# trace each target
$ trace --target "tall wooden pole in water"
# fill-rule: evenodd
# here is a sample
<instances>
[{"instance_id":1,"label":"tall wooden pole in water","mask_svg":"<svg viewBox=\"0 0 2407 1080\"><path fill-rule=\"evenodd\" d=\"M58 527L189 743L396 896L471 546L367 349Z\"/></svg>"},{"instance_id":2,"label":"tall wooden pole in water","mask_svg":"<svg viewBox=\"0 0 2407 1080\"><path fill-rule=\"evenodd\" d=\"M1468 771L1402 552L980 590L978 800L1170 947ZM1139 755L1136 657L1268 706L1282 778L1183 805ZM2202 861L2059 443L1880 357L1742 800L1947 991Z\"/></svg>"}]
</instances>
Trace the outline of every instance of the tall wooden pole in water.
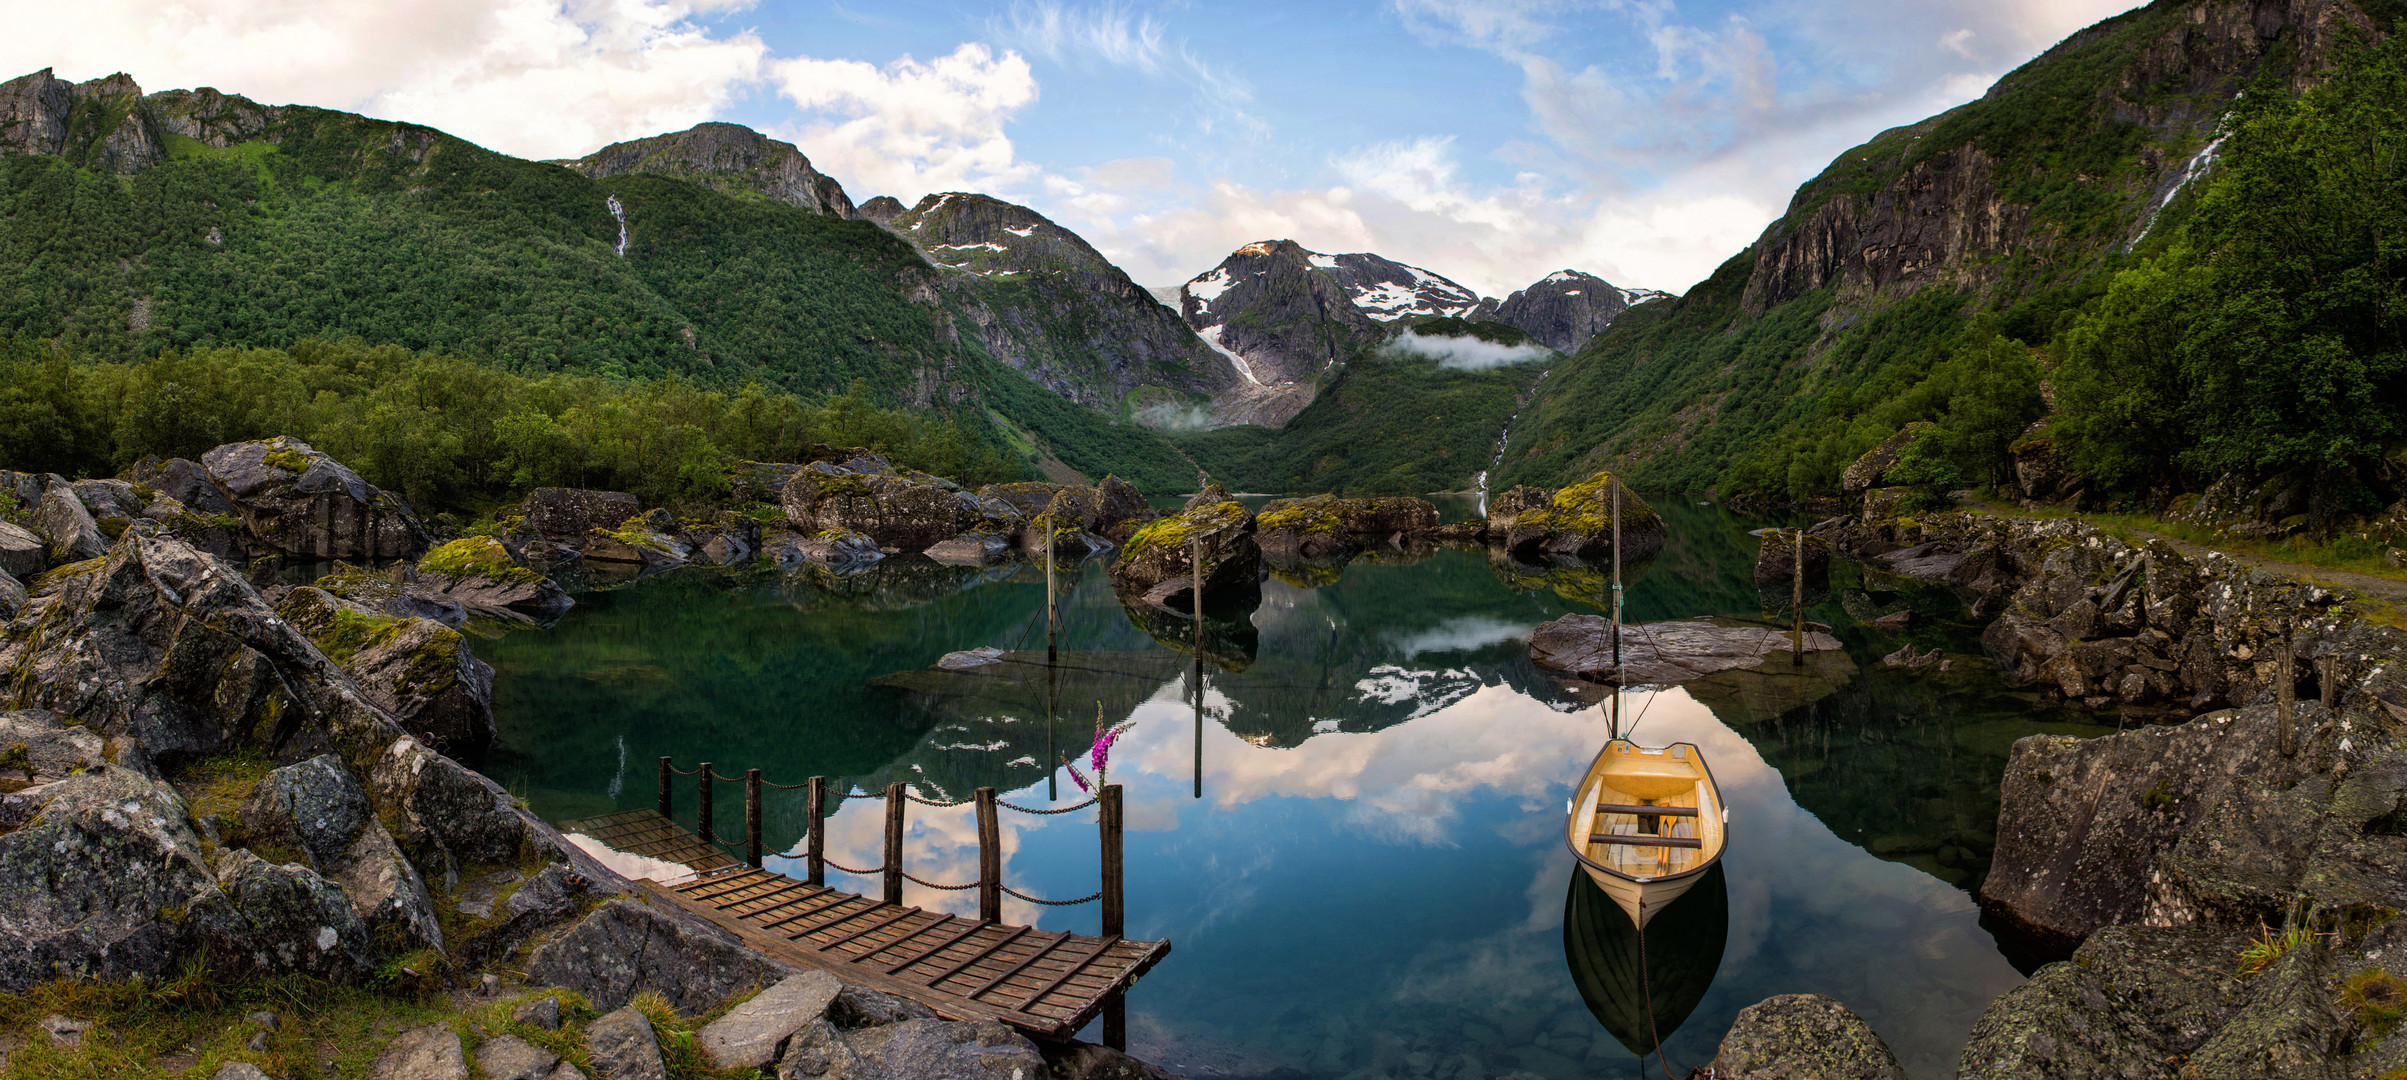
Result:
<instances>
[{"instance_id":1,"label":"tall wooden pole in water","mask_svg":"<svg viewBox=\"0 0 2407 1080\"><path fill-rule=\"evenodd\" d=\"M1047 780L1049 802L1058 800L1058 775L1060 763L1053 739L1055 701L1058 622L1055 576L1055 543L1052 514L1042 517L1045 548L1046 606L1048 641L1046 676L1046 716L1049 768Z\"/></svg>"},{"instance_id":2,"label":"tall wooden pole in water","mask_svg":"<svg viewBox=\"0 0 2407 1080\"><path fill-rule=\"evenodd\" d=\"M1121 787L1116 784L1102 784L1097 794L1101 847L1101 935L1107 939L1117 939L1125 933L1125 911L1122 844L1123 812ZM1111 995L1104 1012L1104 1043L1113 1049L1126 1051L1125 991Z\"/></svg>"},{"instance_id":3,"label":"tall wooden pole in water","mask_svg":"<svg viewBox=\"0 0 2407 1080\"><path fill-rule=\"evenodd\" d=\"M1201 772L1203 745L1203 705L1204 699L1202 577L1199 537L1191 542L1191 565L1192 616L1194 623L1193 673L1194 745L1193 770L1193 797L1199 799L1202 793Z\"/></svg>"},{"instance_id":4,"label":"tall wooden pole in water","mask_svg":"<svg viewBox=\"0 0 2407 1080\"><path fill-rule=\"evenodd\" d=\"M1053 662L1056 652L1059 625L1055 562L1055 546L1052 515L1048 514L1044 517L1045 553L1046 608L1048 635L1048 665Z\"/></svg>"},{"instance_id":5,"label":"tall wooden pole in water","mask_svg":"<svg viewBox=\"0 0 2407 1080\"><path fill-rule=\"evenodd\" d=\"M1615 685L1619 686L1621 678L1622 575L1622 537L1619 517L1621 505L1621 483L1616 476L1612 481L1612 512L1611 517L1613 550L1612 609L1612 642Z\"/></svg>"},{"instance_id":6,"label":"tall wooden pole in water","mask_svg":"<svg viewBox=\"0 0 2407 1080\"><path fill-rule=\"evenodd\" d=\"M1792 604L1793 610L1792 651L1792 666L1803 666L1802 647L1804 632L1803 603L1803 576L1805 531L1799 528L1794 535L1794 563Z\"/></svg>"}]
</instances>

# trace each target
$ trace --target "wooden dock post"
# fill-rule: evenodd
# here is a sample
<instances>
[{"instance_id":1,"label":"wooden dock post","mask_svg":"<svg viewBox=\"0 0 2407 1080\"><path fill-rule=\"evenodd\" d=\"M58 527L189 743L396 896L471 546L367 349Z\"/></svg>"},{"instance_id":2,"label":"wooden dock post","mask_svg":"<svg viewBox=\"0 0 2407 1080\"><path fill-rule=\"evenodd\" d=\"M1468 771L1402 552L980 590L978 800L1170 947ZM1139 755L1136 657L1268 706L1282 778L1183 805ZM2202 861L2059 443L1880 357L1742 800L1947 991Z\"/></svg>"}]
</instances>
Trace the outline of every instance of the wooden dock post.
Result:
<instances>
[{"instance_id":1,"label":"wooden dock post","mask_svg":"<svg viewBox=\"0 0 2407 1080\"><path fill-rule=\"evenodd\" d=\"M1106 939L1121 938L1125 933L1125 900L1123 886L1123 804L1120 784L1105 784L1098 793L1098 814L1101 837L1101 897L1102 913L1100 933ZM1104 1043L1113 1049L1126 1050L1125 992L1114 995L1104 1010Z\"/></svg>"},{"instance_id":2,"label":"wooden dock post","mask_svg":"<svg viewBox=\"0 0 2407 1080\"><path fill-rule=\"evenodd\" d=\"M658 775L658 811L661 817L673 821L672 800L673 771L670 757L664 755L659 758Z\"/></svg>"},{"instance_id":3,"label":"wooden dock post","mask_svg":"<svg viewBox=\"0 0 2407 1080\"><path fill-rule=\"evenodd\" d=\"M1059 627L1055 561L1055 543L1052 514L1044 515L1046 603L1047 627L1047 654L1049 663L1056 657Z\"/></svg>"},{"instance_id":4,"label":"wooden dock post","mask_svg":"<svg viewBox=\"0 0 2407 1080\"><path fill-rule=\"evenodd\" d=\"M1194 730L1193 797L1200 798L1202 793L1201 776L1203 728L1204 673L1203 669L1204 637L1203 597L1200 537L1191 541L1191 606L1194 638L1193 653L1194 692L1193 700Z\"/></svg>"},{"instance_id":5,"label":"wooden dock post","mask_svg":"<svg viewBox=\"0 0 2407 1080\"><path fill-rule=\"evenodd\" d=\"M886 812L885 860L883 869L884 887L883 899L886 903L900 905L903 897L903 848L907 794L905 784L899 780L889 784L885 792Z\"/></svg>"},{"instance_id":6,"label":"wooden dock post","mask_svg":"<svg viewBox=\"0 0 2407 1080\"><path fill-rule=\"evenodd\" d=\"M713 830L713 763L706 761L700 764L696 774L699 782L697 832L705 843L716 846L717 840Z\"/></svg>"},{"instance_id":7,"label":"wooden dock post","mask_svg":"<svg viewBox=\"0 0 2407 1080\"><path fill-rule=\"evenodd\" d=\"M1612 605L1612 657L1616 687L1620 685L1622 608L1622 537L1619 516L1621 504L1621 483L1617 475L1613 480L1611 518L1613 550Z\"/></svg>"},{"instance_id":8,"label":"wooden dock post","mask_svg":"<svg viewBox=\"0 0 2407 1080\"><path fill-rule=\"evenodd\" d=\"M762 784L761 771L755 767L747 771L745 779L745 800L747 865L757 868L762 865L763 857L762 828Z\"/></svg>"},{"instance_id":9,"label":"wooden dock post","mask_svg":"<svg viewBox=\"0 0 2407 1080\"><path fill-rule=\"evenodd\" d=\"M824 885L825 851L825 806L826 780L824 776L813 776L808 779L806 796L807 806L807 883L814 886Z\"/></svg>"},{"instance_id":10,"label":"wooden dock post","mask_svg":"<svg viewBox=\"0 0 2407 1080\"><path fill-rule=\"evenodd\" d=\"M1002 860L996 790L992 787L979 787L974 792L979 843L979 917L982 922L1000 923Z\"/></svg>"},{"instance_id":11,"label":"wooden dock post","mask_svg":"<svg viewBox=\"0 0 2407 1080\"><path fill-rule=\"evenodd\" d=\"M1792 659L1792 667L1803 667L1803 647L1804 627L1803 606L1804 530L1800 529L1795 532L1794 541Z\"/></svg>"},{"instance_id":12,"label":"wooden dock post","mask_svg":"<svg viewBox=\"0 0 2407 1080\"><path fill-rule=\"evenodd\" d=\"M2277 667L2276 678L2278 740L2279 752L2284 756L2293 756L2296 751L2295 716L2296 711L2293 649L2286 626L2275 650Z\"/></svg>"}]
</instances>

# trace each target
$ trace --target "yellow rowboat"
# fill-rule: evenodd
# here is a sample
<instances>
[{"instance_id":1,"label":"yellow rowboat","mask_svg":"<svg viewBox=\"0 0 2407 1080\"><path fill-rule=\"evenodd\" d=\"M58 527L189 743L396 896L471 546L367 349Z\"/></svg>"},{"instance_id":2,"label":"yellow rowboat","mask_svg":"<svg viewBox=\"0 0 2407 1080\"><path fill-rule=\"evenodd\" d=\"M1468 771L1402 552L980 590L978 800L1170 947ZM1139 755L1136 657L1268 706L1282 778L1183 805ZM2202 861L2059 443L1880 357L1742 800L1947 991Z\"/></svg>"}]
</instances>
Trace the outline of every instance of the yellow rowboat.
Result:
<instances>
[{"instance_id":1,"label":"yellow rowboat","mask_svg":"<svg viewBox=\"0 0 2407 1080\"><path fill-rule=\"evenodd\" d=\"M1592 880L1642 929L1657 912L1691 888L1721 856L1726 844L1727 810L1699 749L1688 742L1652 749L1617 738L1607 743L1590 767L1567 811L1566 842Z\"/></svg>"}]
</instances>

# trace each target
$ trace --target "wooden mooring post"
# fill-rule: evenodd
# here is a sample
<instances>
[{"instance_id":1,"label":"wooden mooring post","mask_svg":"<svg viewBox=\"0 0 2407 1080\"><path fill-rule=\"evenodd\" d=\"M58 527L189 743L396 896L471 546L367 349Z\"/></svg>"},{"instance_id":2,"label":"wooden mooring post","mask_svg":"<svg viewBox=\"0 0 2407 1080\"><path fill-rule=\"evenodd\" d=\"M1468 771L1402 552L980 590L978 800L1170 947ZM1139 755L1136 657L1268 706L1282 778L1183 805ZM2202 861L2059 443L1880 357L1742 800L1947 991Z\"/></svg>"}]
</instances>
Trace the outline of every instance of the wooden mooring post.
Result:
<instances>
[{"instance_id":1,"label":"wooden mooring post","mask_svg":"<svg viewBox=\"0 0 2407 1080\"><path fill-rule=\"evenodd\" d=\"M979 845L979 917L982 922L997 923L1001 917L1001 848L996 790L991 787L979 787L974 793Z\"/></svg>"},{"instance_id":2,"label":"wooden mooring post","mask_svg":"<svg viewBox=\"0 0 2407 1080\"><path fill-rule=\"evenodd\" d=\"M1048 663L1052 662L1057 654L1059 626L1057 588L1056 583L1055 540L1052 515L1048 514L1044 518L1047 634L1047 649Z\"/></svg>"},{"instance_id":3,"label":"wooden mooring post","mask_svg":"<svg viewBox=\"0 0 2407 1080\"><path fill-rule=\"evenodd\" d=\"M903 848L907 794L905 784L899 780L888 785L885 795L886 810L885 833L885 860L883 868L884 891L883 898L886 903L900 905L903 897Z\"/></svg>"},{"instance_id":4,"label":"wooden mooring post","mask_svg":"<svg viewBox=\"0 0 2407 1080\"><path fill-rule=\"evenodd\" d=\"M763 863L762 819L762 785L761 772L758 768L747 769L745 780L745 817L747 865L757 868Z\"/></svg>"},{"instance_id":5,"label":"wooden mooring post","mask_svg":"<svg viewBox=\"0 0 2407 1080\"><path fill-rule=\"evenodd\" d=\"M1116 784L1105 784L1098 792L1098 816L1101 845L1101 934L1106 940L1122 938L1125 933L1125 906L1122 851L1123 813L1121 787ZM1113 1049L1125 1051L1127 1045L1125 993L1113 995L1104 1010L1104 1043Z\"/></svg>"},{"instance_id":6,"label":"wooden mooring post","mask_svg":"<svg viewBox=\"0 0 2407 1080\"><path fill-rule=\"evenodd\" d=\"M1792 667L1803 667L1803 646L1804 628L1803 607L1804 529L1798 529L1794 536L1794 561L1792 606L1793 610L1792 645Z\"/></svg>"},{"instance_id":7,"label":"wooden mooring post","mask_svg":"<svg viewBox=\"0 0 2407 1080\"><path fill-rule=\"evenodd\" d=\"M713 763L706 761L700 764L696 774L698 781L698 799L697 832L704 842L715 846L717 842L713 829Z\"/></svg>"},{"instance_id":8,"label":"wooden mooring post","mask_svg":"<svg viewBox=\"0 0 2407 1080\"><path fill-rule=\"evenodd\" d=\"M815 886L825 885L825 809L826 777L816 775L808 778L806 796L807 808L807 884Z\"/></svg>"},{"instance_id":9,"label":"wooden mooring post","mask_svg":"<svg viewBox=\"0 0 2407 1080\"><path fill-rule=\"evenodd\" d=\"M1623 587L1622 582L1622 535L1620 519L1621 499L1621 483L1616 476L1613 481L1611 515L1613 563L1611 618L1612 622L1612 657L1615 685L1620 686L1622 657L1621 640Z\"/></svg>"},{"instance_id":10,"label":"wooden mooring post","mask_svg":"<svg viewBox=\"0 0 2407 1080\"><path fill-rule=\"evenodd\" d=\"M1192 775L1193 797L1200 799L1202 792L1201 775L1203 740L1203 705L1205 688L1203 663L1204 641L1203 593L1200 537L1191 541L1191 608L1193 623L1193 690L1194 750Z\"/></svg>"}]
</instances>

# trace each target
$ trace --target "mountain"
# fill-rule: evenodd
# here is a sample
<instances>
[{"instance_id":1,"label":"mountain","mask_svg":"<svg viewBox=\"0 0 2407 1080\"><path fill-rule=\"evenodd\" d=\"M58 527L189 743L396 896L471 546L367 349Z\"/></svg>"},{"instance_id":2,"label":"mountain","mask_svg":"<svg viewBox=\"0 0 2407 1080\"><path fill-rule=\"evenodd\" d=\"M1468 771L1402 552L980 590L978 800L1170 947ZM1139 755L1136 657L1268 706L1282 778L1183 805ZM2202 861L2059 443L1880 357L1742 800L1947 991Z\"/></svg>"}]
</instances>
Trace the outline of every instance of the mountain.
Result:
<instances>
[{"instance_id":1,"label":"mountain","mask_svg":"<svg viewBox=\"0 0 2407 1080\"><path fill-rule=\"evenodd\" d=\"M2387 65L2396 48L2352 51L2352 44L2378 42L2393 28L2344 0L2160 0L2083 30L2001 79L1977 101L1872 137L1799 188L1784 215L1748 248L1678 299L1648 302L1618 317L1540 386L1513 432L1498 483L1551 483L1608 464L1627 470L1639 485L1692 490L1764 491L1787 496L1836 494L1840 471L1904 423L1930 419L1945 436L1919 466L1930 483L1982 483L2005 474L2009 448L2045 419L2044 432L2084 429L2081 399L2127 410L2128 403L2167 399L2164 409L2193 391L2180 384L2082 395L2051 418L2046 380L2077 391L2085 356L2142 343L2140 326L2097 327L2115 313L2112 290L2139 288L2138 267L2188 265L2174 241L2213 198L2199 193L2236 164L2231 146L2217 159L2218 138L2257 111L2285 116L2296 96L2331 78L2351 55ZM2329 219L2281 202L2311 188L2316 169L2262 177L2230 196L2264 201L2264 212L2223 219L2222 251L2242 253L2284 240L2268 230ZM2202 365L2226 363L2213 340L2187 342ZM2310 116L2282 120L2298 131L2339 130ZM2128 430L2134 417L2097 414L2104 429ZM2317 333L2317 327L2290 325L2274 338ZM2269 134L2261 153L2279 155L2284 143ZM2210 289L2165 311L2224 294Z\"/></svg>"},{"instance_id":2,"label":"mountain","mask_svg":"<svg viewBox=\"0 0 2407 1080\"><path fill-rule=\"evenodd\" d=\"M1520 329L1555 350L1568 354L1575 352L1630 307L1669 296L1659 291L1623 289L1583 271L1568 269L1555 272L1501 301L1484 300L1464 318L1498 322Z\"/></svg>"},{"instance_id":3,"label":"mountain","mask_svg":"<svg viewBox=\"0 0 2407 1080\"><path fill-rule=\"evenodd\" d=\"M874 221L858 220L844 193L791 147L724 124L618 145L565 165L515 159L420 125L303 106L269 106L209 89L145 94L128 75L68 84L46 70L0 84L0 336L19 335L96 358L126 360L219 347L287 347L317 337L452 354L519 372L686 379L708 389L755 383L817 399L860 385L883 403L948 413L973 437L1095 476L1115 471L1152 491L1191 485L1195 467L1153 434L1066 401L988 351L979 327L997 317L995 291L970 287Z\"/></svg>"},{"instance_id":4,"label":"mountain","mask_svg":"<svg viewBox=\"0 0 2407 1080\"><path fill-rule=\"evenodd\" d=\"M757 194L807 210L847 219L858 215L839 182L818 172L794 145L769 138L749 128L729 123L708 122L678 133L616 143L578 160L557 162L589 178L598 179L639 173L677 178L719 191Z\"/></svg>"},{"instance_id":5,"label":"mountain","mask_svg":"<svg viewBox=\"0 0 2407 1080\"><path fill-rule=\"evenodd\" d=\"M1289 240L1255 242L1239 248L1220 264L1181 286L1181 314L1196 333L1239 360L1250 379L1268 386L1309 378L1355 350L1384 340L1387 324L1410 317L1463 315L1481 303L1476 293L1439 275L1367 253L1328 255L1312 252Z\"/></svg>"},{"instance_id":6,"label":"mountain","mask_svg":"<svg viewBox=\"0 0 2407 1080\"><path fill-rule=\"evenodd\" d=\"M977 193L930 194L908 211L889 196L870 200L860 211L908 241L962 289L976 332L989 352L1067 398L1104 411L1167 427L1172 419L1205 411L1209 399L1243 381L1233 366L1191 331L1177 315L1076 234L1026 207Z\"/></svg>"}]
</instances>

